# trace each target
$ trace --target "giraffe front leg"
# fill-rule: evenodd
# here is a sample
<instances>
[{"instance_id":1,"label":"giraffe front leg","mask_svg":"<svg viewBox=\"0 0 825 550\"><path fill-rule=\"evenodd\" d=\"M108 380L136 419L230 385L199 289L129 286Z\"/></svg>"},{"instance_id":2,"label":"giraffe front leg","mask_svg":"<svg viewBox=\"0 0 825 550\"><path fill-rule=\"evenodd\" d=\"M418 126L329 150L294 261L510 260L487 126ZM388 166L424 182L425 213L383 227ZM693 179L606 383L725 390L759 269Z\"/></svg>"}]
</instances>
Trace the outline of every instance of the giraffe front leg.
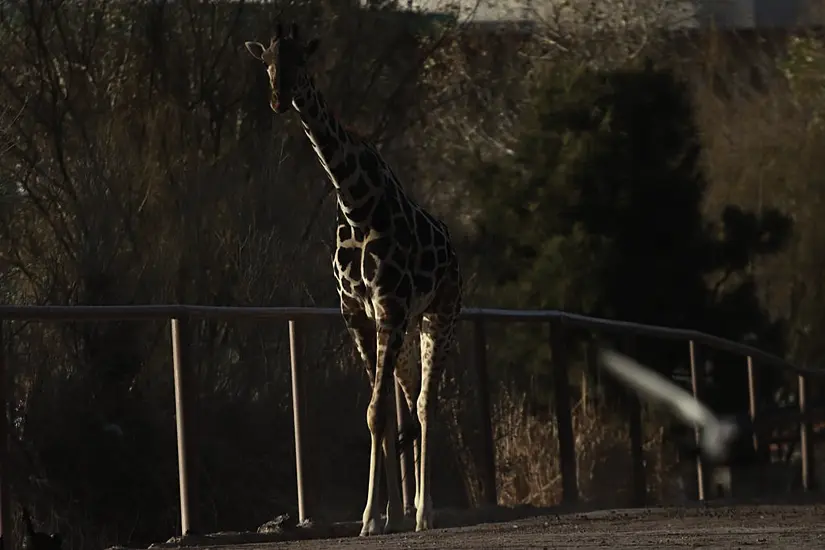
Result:
<instances>
[{"instance_id":1,"label":"giraffe front leg","mask_svg":"<svg viewBox=\"0 0 825 550\"><path fill-rule=\"evenodd\" d=\"M376 366L376 353L377 349L375 324L368 317L359 303L341 296L341 309L347 329L364 364L373 394L375 390ZM377 447L374 437L371 437L371 445L370 486L368 492L368 499L361 536L381 533L377 517L374 512L377 489L377 485L372 478L372 472L375 468L380 472L381 458L376 451ZM368 426L370 421L370 412L368 408ZM369 519L367 519L367 510L369 510Z\"/></svg>"},{"instance_id":2,"label":"giraffe front leg","mask_svg":"<svg viewBox=\"0 0 825 550\"><path fill-rule=\"evenodd\" d=\"M368 318L366 314L358 303L352 303L348 300L342 298L341 306L344 322L357 350L363 361L367 372L371 387L374 383L376 363L376 331L374 322Z\"/></svg>"},{"instance_id":3,"label":"giraffe front leg","mask_svg":"<svg viewBox=\"0 0 825 550\"><path fill-rule=\"evenodd\" d=\"M371 398L367 412L367 422L371 435L370 468L367 501L363 514L361 536L381 534L380 515L378 504L378 487L382 462L382 453L385 442L384 438L391 411L390 402L394 380L393 371L402 346L406 329L405 323L389 324L385 322L378 325L377 338L376 366ZM393 486L394 490L389 490L388 523L398 521L395 516L401 514L401 506L396 473ZM393 476L388 472L388 482Z\"/></svg>"},{"instance_id":4,"label":"giraffe front leg","mask_svg":"<svg viewBox=\"0 0 825 550\"><path fill-rule=\"evenodd\" d=\"M420 425L420 439L417 451L417 485L415 505L416 509L416 532L432 528L432 502L430 494L430 480L432 452L429 429L429 423L436 400L435 384L431 373L424 366L422 386L417 402L417 414ZM425 352L424 340L422 336L422 359Z\"/></svg>"}]
</instances>

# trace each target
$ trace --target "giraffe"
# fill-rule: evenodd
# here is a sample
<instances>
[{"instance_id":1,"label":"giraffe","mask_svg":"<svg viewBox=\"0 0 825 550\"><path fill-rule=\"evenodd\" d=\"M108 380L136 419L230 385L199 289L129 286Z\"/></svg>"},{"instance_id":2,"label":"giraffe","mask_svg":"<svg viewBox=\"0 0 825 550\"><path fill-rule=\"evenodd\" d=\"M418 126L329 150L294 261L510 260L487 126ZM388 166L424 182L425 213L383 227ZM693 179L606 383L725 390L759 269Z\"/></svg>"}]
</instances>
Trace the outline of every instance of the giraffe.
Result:
<instances>
[{"instance_id":1,"label":"giraffe","mask_svg":"<svg viewBox=\"0 0 825 550\"><path fill-rule=\"evenodd\" d=\"M456 253L446 224L425 210L406 194L396 175L372 143L346 130L331 112L306 68L307 61L318 47L319 40L301 41L296 24L284 35L279 24L268 48L257 42L244 43L251 55L265 64L271 86L270 108L280 115L293 108L298 113L303 129L337 193L336 246L332 261L343 319L367 370L371 391L366 417L371 439L368 492L362 519L361 537L400 530L404 515L415 516L416 532L432 528L433 512L430 488L433 454L430 425L436 403L437 384L454 339L454 332L461 306L462 278ZM397 379L412 414L414 425L415 500L412 509L402 510L398 476L397 427L393 408L389 403L394 384ZM385 469L387 485L387 518L384 526L379 525L378 487L382 464ZM421 366L419 371L415 355L420 355Z\"/></svg>"}]
</instances>

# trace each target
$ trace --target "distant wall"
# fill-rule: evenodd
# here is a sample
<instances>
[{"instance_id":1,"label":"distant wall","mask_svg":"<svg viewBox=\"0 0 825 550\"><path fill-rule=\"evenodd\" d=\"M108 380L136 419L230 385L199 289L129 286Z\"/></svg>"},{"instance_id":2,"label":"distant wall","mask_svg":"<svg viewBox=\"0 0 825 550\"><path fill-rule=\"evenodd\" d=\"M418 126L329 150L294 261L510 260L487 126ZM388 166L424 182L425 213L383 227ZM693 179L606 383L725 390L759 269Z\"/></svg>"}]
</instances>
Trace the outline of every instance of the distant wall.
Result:
<instances>
[{"instance_id":1,"label":"distant wall","mask_svg":"<svg viewBox=\"0 0 825 550\"><path fill-rule=\"evenodd\" d=\"M672 25L676 27L704 27L713 24L722 28L790 28L821 23L823 18L819 16L812 17L807 7L812 0L661 0L672 3ZM456 12L461 20L472 17L475 21L513 21L533 19L536 10L546 9L547 0L405 0L400 3L401 7L438 13ZM592 0L579 0L588 3ZM600 0L607 3L611 0Z\"/></svg>"}]
</instances>

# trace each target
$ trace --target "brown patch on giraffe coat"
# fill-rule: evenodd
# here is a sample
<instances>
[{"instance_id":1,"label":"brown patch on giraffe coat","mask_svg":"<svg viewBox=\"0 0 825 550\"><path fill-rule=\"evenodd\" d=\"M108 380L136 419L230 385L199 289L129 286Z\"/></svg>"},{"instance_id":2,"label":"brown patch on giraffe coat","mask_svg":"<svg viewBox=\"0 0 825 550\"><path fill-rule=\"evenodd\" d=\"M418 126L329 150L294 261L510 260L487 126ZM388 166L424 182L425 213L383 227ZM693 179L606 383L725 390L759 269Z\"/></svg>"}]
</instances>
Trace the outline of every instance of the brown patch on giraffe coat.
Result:
<instances>
[{"instance_id":1,"label":"brown patch on giraffe coat","mask_svg":"<svg viewBox=\"0 0 825 550\"><path fill-rule=\"evenodd\" d=\"M371 228L380 233L388 233L393 226L393 217L390 203L387 199L386 195L382 195L381 197L376 199L376 206L369 221Z\"/></svg>"},{"instance_id":2,"label":"brown patch on giraffe coat","mask_svg":"<svg viewBox=\"0 0 825 550\"><path fill-rule=\"evenodd\" d=\"M408 301L412 301L413 297L414 289L414 284L412 279L409 273L404 273L400 284L396 291L399 297L404 299Z\"/></svg>"},{"instance_id":3,"label":"brown patch on giraffe coat","mask_svg":"<svg viewBox=\"0 0 825 550\"><path fill-rule=\"evenodd\" d=\"M358 174L350 185L350 193L354 201L361 201L370 195L372 188L366 180L366 176L362 174Z\"/></svg>"},{"instance_id":4,"label":"brown patch on giraffe coat","mask_svg":"<svg viewBox=\"0 0 825 550\"><path fill-rule=\"evenodd\" d=\"M347 154L343 160L334 166L329 166L334 177L340 181L343 181L348 179L357 171L358 165L356 156L352 154Z\"/></svg>"},{"instance_id":5,"label":"brown patch on giraffe coat","mask_svg":"<svg viewBox=\"0 0 825 550\"><path fill-rule=\"evenodd\" d=\"M355 226L364 225L371 220L372 212L376 208L377 198L370 198L362 204L351 209L346 215L347 221Z\"/></svg>"},{"instance_id":6,"label":"brown patch on giraffe coat","mask_svg":"<svg viewBox=\"0 0 825 550\"><path fill-rule=\"evenodd\" d=\"M340 247L336 251L335 256L335 260L341 271L350 273L345 279L356 280L361 280L361 265L362 253L359 248L351 247Z\"/></svg>"},{"instance_id":7,"label":"brown patch on giraffe coat","mask_svg":"<svg viewBox=\"0 0 825 550\"><path fill-rule=\"evenodd\" d=\"M409 228L402 224L396 224L393 232L393 236L396 246L400 253L404 253L407 254L416 247L417 241L414 236L412 231L409 230ZM410 258L407 258L407 263L409 263Z\"/></svg>"},{"instance_id":8,"label":"brown patch on giraffe coat","mask_svg":"<svg viewBox=\"0 0 825 550\"><path fill-rule=\"evenodd\" d=\"M365 172L374 174L379 165L376 153L368 149L361 150L359 157L359 163L361 167Z\"/></svg>"},{"instance_id":9,"label":"brown patch on giraffe coat","mask_svg":"<svg viewBox=\"0 0 825 550\"><path fill-rule=\"evenodd\" d=\"M436 252L436 260L437 264L443 264L447 262L448 258L448 254L447 250L443 248L439 248Z\"/></svg>"},{"instance_id":10,"label":"brown patch on giraffe coat","mask_svg":"<svg viewBox=\"0 0 825 550\"><path fill-rule=\"evenodd\" d=\"M435 250L430 249L426 249L419 252L418 265L419 269L426 272L430 272L434 270L436 266L436 254Z\"/></svg>"}]
</instances>

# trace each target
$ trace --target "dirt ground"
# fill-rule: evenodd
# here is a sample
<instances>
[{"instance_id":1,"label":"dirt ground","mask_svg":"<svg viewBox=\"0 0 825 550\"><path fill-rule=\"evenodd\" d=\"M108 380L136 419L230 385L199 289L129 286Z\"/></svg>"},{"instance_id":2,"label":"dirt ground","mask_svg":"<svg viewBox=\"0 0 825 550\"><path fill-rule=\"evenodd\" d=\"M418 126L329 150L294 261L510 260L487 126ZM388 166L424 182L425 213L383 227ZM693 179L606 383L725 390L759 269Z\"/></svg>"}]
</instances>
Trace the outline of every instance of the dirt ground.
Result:
<instances>
[{"instance_id":1,"label":"dirt ground","mask_svg":"<svg viewBox=\"0 0 825 550\"><path fill-rule=\"evenodd\" d=\"M761 549L789 549L801 550L825 547L825 504L806 505L767 505L653 508L649 509L629 509L558 515L547 515L504 522L440 529L420 534L412 532L368 538L353 536L333 539L191 547L231 550L321 549L325 548L369 550L421 549L558 548L590 549L595 548L671 548L732 549L757 547Z\"/></svg>"}]
</instances>

